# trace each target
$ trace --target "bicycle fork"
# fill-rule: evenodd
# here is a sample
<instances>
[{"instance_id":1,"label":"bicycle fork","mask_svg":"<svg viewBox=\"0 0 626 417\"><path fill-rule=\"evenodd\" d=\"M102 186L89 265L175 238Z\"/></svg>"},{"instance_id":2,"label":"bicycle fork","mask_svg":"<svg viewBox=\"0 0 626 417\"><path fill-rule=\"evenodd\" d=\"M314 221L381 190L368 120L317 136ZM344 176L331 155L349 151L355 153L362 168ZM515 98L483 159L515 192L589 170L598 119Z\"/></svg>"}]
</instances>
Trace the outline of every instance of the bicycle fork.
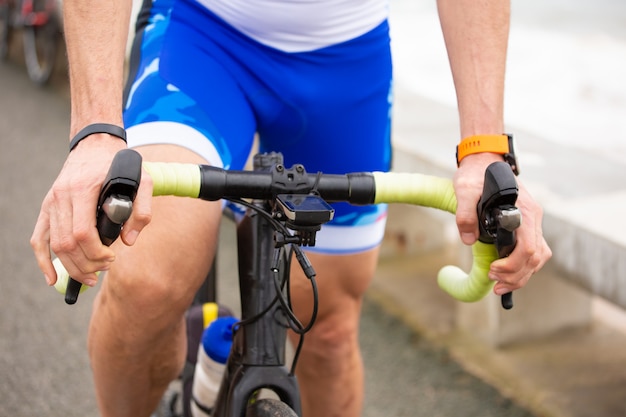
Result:
<instances>
[{"instance_id":1,"label":"bicycle fork","mask_svg":"<svg viewBox=\"0 0 626 417\"><path fill-rule=\"evenodd\" d=\"M242 315L242 320L253 317L258 319L243 325L236 331L231 352L224 377L216 403L213 417L244 417L247 405L251 397L262 388L267 388L276 393L281 400L292 408L297 414L301 415L300 395L297 380L285 367L285 345L287 336L286 319L279 303L273 303L277 294L272 270L274 262L275 245L273 237L273 228L264 217L251 211L238 226L237 234ZM283 260L279 274L286 274L287 262ZM265 311L269 305L273 305L269 311Z\"/></svg>"}]
</instances>

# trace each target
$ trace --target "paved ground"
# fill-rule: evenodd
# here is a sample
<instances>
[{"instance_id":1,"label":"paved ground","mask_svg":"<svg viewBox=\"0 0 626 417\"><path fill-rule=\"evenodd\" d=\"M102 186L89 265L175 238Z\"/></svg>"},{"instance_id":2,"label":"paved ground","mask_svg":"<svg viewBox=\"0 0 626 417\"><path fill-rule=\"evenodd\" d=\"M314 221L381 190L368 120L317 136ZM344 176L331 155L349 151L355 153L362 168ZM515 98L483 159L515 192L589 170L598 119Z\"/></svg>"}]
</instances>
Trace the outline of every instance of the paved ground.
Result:
<instances>
[{"instance_id":1,"label":"paved ground","mask_svg":"<svg viewBox=\"0 0 626 417\"><path fill-rule=\"evenodd\" d=\"M36 266L28 242L43 196L61 167L66 154L66 140L68 133L68 102L61 78L53 88L38 89L28 81L22 67L14 61L0 67L0 139L2 147L0 154L0 231L0 262L4 275L0 285L0 417L29 417L40 416L85 417L97 415L85 345L85 336L94 290L83 294L77 305L68 308L63 302L61 296L46 286ZM367 397L365 417L444 416L468 415L530 417L530 413L518 407L491 387L463 370L443 348L437 347L381 310L376 303L368 302L365 307L362 329L362 339L367 369Z\"/></svg>"}]
</instances>

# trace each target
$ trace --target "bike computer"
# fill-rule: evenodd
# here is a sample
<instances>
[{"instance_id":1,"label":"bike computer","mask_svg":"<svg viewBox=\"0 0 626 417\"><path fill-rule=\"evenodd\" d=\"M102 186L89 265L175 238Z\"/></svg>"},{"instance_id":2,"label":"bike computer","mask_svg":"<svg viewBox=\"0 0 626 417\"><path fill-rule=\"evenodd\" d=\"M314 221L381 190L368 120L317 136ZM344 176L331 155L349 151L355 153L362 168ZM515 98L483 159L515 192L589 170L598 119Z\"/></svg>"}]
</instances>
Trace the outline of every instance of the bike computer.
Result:
<instances>
[{"instance_id":1,"label":"bike computer","mask_svg":"<svg viewBox=\"0 0 626 417\"><path fill-rule=\"evenodd\" d=\"M319 196L312 194L279 194L276 200L284 215L293 223L299 225L320 225L329 221L334 217L334 209Z\"/></svg>"}]
</instances>

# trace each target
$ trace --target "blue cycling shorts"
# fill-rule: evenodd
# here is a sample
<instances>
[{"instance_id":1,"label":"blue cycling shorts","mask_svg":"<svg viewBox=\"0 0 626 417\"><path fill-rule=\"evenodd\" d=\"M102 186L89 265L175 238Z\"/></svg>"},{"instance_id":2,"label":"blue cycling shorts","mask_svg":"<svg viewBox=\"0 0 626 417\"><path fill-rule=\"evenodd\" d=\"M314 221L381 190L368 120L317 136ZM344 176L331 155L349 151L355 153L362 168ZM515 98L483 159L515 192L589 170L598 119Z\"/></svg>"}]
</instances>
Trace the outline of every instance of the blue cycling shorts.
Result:
<instances>
[{"instance_id":1,"label":"blue cycling shorts","mask_svg":"<svg viewBox=\"0 0 626 417\"><path fill-rule=\"evenodd\" d=\"M349 41L312 51L289 53L266 46L244 35L193 0L161 0L157 2L148 1L138 20L136 36L130 63L130 74L124 97L124 119L130 146L166 143L185 147L204 157L210 164L230 169L243 169L257 137L260 151L278 151L283 154L286 166L301 162L309 172L341 173L367 171L389 171L391 158L390 130L391 120L392 73L388 26L386 21L371 31ZM335 217L318 235L314 251L326 253L355 253L373 248L381 242L384 231L387 207L383 205L360 207L340 203L334 204Z\"/></svg>"}]
</instances>

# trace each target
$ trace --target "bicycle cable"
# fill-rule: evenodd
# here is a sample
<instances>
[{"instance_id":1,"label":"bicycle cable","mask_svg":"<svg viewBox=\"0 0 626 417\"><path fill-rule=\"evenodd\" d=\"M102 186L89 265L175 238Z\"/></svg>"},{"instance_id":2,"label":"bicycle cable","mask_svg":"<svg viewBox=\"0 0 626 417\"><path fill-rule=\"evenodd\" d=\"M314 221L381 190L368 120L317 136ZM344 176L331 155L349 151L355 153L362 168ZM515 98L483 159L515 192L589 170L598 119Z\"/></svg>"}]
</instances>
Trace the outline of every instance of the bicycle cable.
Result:
<instances>
[{"instance_id":1,"label":"bicycle cable","mask_svg":"<svg viewBox=\"0 0 626 417\"><path fill-rule=\"evenodd\" d=\"M295 375L295 372L297 365L303 346L306 332L310 331L316 320L318 312L319 298L317 284L314 276L309 278L311 282L313 295L313 312L306 328L302 327L302 325L299 321L301 327L300 331L294 331L299 337L298 343L295 348L290 371L291 375ZM290 287L287 290L288 303L290 307L292 304ZM288 258L290 263L293 256L289 254ZM290 286L290 281L286 283ZM292 246L293 251L294 246Z\"/></svg>"},{"instance_id":2,"label":"bicycle cable","mask_svg":"<svg viewBox=\"0 0 626 417\"><path fill-rule=\"evenodd\" d=\"M298 320L292 308L289 287L287 293L287 300L284 295L283 290L287 280L281 283L278 275L279 269L279 265L275 265L272 269L277 296L259 313L252 317L246 319L239 322L239 327L253 322L269 312L276 303L279 302L286 316L288 327L302 338L305 333L310 331L317 317L319 300L318 291L314 272L311 277L309 274L305 274L311 282L313 294L313 309L310 320L306 327ZM261 208L245 200L236 198L226 198L231 202L242 205L253 210L267 220L276 232L286 235L290 235L289 229L275 218L269 213ZM312 270L310 263L299 246L290 243L290 250L295 253L297 259L304 270L306 263L306 268ZM292 256L291 252L287 257L286 268L290 268ZM277 252L277 259L281 259L280 252Z\"/></svg>"},{"instance_id":3,"label":"bicycle cable","mask_svg":"<svg viewBox=\"0 0 626 417\"><path fill-rule=\"evenodd\" d=\"M276 291L276 296L268 306L259 313L254 316L239 322L237 326L244 326L257 320L269 312L278 301L280 303L287 322L286 326L299 336L298 343L294 350L294 354L291 365L290 372L293 376L303 347L305 333L310 331L316 320L319 307L319 295L314 273L305 273L311 284L313 296L313 309L309 322L306 327L300 322L293 311L290 293L290 281L286 279L287 273L284 279L281 283L279 271L280 261L284 248L277 248L275 259L275 264L272 269ZM229 201L239 204L252 210L262 216L268 221L275 231L284 235L290 235L289 229L284 225L273 217L270 213L255 205L242 199L228 198ZM293 244L289 244L290 249L290 253L285 257L286 261L284 267L289 270L294 253L304 271L305 267L310 271L314 271L301 248ZM287 292L287 300L282 292L286 283L288 285Z\"/></svg>"}]
</instances>

